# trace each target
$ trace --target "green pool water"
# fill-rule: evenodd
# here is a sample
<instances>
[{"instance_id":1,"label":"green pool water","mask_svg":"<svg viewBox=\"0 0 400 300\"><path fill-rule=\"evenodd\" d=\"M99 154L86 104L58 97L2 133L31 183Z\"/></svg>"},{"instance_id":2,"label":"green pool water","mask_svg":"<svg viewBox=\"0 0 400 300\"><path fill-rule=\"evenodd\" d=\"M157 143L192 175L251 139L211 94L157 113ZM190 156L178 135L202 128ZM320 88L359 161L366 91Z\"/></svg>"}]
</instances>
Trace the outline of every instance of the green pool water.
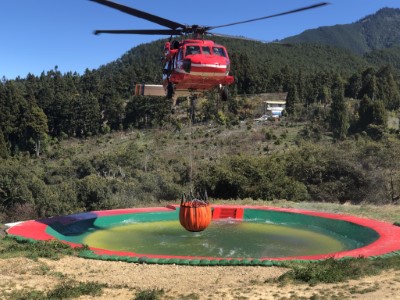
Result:
<instances>
[{"instance_id":1,"label":"green pool water","mask_svg":"<svg viewBox=\"0 0 400 300\"><path fill-rule=\"evenodd\" d=\"M182 228L178 220L159 221L127 224L94 230L81 237L81 242L92 247L121 251L129 251L142 254L220 257L237 257L248 258L279 257L309 255L330 253L357 248L361 244L344 236L325 231L323 229L297 225L294 226L262 222L240 221L227 220L214 222L204 231L196 233L189 232Z\"/></svg>"}]
</instances>

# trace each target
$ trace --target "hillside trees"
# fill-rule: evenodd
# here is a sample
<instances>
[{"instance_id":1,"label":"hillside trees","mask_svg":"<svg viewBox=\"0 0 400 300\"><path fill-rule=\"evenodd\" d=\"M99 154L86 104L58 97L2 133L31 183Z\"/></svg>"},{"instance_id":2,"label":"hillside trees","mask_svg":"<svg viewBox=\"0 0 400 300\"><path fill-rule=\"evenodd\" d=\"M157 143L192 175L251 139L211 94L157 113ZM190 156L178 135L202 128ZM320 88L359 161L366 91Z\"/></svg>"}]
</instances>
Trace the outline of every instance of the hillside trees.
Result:
<instances>
[{"instance_id":1,"label":"hillside trees","mask_svg":"<svg viewBox=\"0 0 400 300\"><path fill-rule=\"evenodd\" d=\"M35 153L35 149L39 149L39 138L43 141L47 134L55 138L84 137L112 130L121 130L121 128L158 126L168 119L170 103L161 97L136 98L129 95L129 81L128 68L124 65L124 71L115 76L103 72L106 70L92 71L86 70L83 76L72 73L63 74L56 68L37 77L30 74L24 79L5 81L0 85L1 120L0 121L5 140L11 150L11 154L21 150ZM291 101L294 100L298 108L320 105L327 109L333 100L335 82L339 73L324 71L310 73L303 70L296 70L293 66L285 65L279 68L274 68L270 60L263 60L255 64L249 48L242 53L232 54L235 65L233 69L237 83L234 88L240 93L288 91L288 111L292 111ZM372 68L368 68L361 72L353 74L345 84L345 96L363 100L364 94L371 99L382 100L386 109L397 109L400 103L398 78L395 70L389 67L383 67L377 71ZM243 119L246 102L238 100L229 102L229 112L232 119ZM366 116L361 113L360 127L361 131L366 129ZM47 117L47 129L43 125ZM206 114L208 119L213 118L211 114ZM37 124L31 124L34 119Z\"/></svg>"},{"instance_id":2,"label":"hillside trees","mask_svg":"<svg viewBox=\"0 0 400 300\"><path fill-rule=\"evenodd\" d=\"M255 70L255 67L250 59L249 55L246 53L233 53L231 57L232 62L231 63L233 67L232 70L232 74L235 78L235 82L237 89L243 93L252 94L256 92L257 88L257 82L259 81L254 78L258 76Z\"/></svg>"},{"instance_id":3,"label":"hillside trees","mask_svg":"<svg viewBox=\"0 0 400 300\"><path fill-rule=\"evenodd\" d=\"M347 86L347 96L352 97L357 99L361 99L366 96L373 100L377 99L382 100L386 109L395 110L400 107L400 96L399 83L396 79L396 71L389 65L381 67L377 72L374 68L368 68L363 71L360 76L359 74L355 74L351 77Z\"/></svg>"},{"instance_id":4,"label":"hillside trees","mask_svg":"<svg viewBox=\"0 0 400 300\"><path fill-rule=\"evenodd\" d=\"M16 82L9 81L2 85L1 84L0 101L0 128L6 141L10 146L12 152L27 151L39 155L40 149L40 142L45 139L48 131L47 122L47 118L43 111L37 104L32 91L28 94L25 93L24 86Z\"/></svg>"},{"instance_id":5,"label":"hillside trees","mask_svg":"<svg viewBox=\"0 0 400 300\"><path fill-rule=\"evenodd\" d=\"M147 127L162 124L169 116L169 104L162 98L148 98L140 100L133 98L128 92L133 85L131 76L136 76L140 69L128 68L125 58L113 66L112 73L106 73L104 69L91 71L86 70L84 75L80 76L74 73L63 74L56 68L37 77L30 74L24 79L5 81L1 84L0 94L1 112L1 128L11 153L26 149L32 153L39 149L38 136L43 140L48 133L52 137L62 138L71 137L85 137L91 135L130 127ZM333 100L333 87L338 73L322 70L312 73L302 70L297 70L294 66L286 64L278 69L270 59L261 59L256 64L253 59L257 57L251 49L245 48L240 53L232 52L233 71L237 81L235 89L240 93L288 91L288 112L292 109L290 101L293 95L298 108L309 107L314 104L321 105L327 109ZM370 99L382 100L386 109L395 109L399 107L399 84L396 71L390 67L382 67L377 71L373 68L368 68L361 72L353 73L345 84L345 96L361 100L366 94ZM229 103L231 118L243 118L242 113L247 104L240 100ZM364 124L368 118L361 112L360 131L365 130L368 124ZM42 125L47 117L47 129ZM123 66L123 71L118 71L118 66ZM31 120L37 120L37 124L33 125ZM209 113L206 118L214 118ZM379 105L374 109L379 111Z\"/></svg>"},{"instance_id":6,"label":"hillside trees","mask_svg":"<svg viewBox=\"0 0 400 300\"><path fill-rule=\"evenodd\" d=\"M137 128L148 127L154 125L161 125L165 118L170 112L171 104L173 104L164 97L142 96L133 96L127 104L126 109L126 115L124 120L124 124L125 128L132 126Z\"/></svg>"},{"instance_id":7,"label":"hillside trees","mask_svg":"<svg viewBox=\"0 0 400 300\"><path fill-rule=\"evenodd\" d=\"M20 121L27 104L23 96L23 92L17 84L8 80L2 87L0 103L1 107L0 112L0 126L7 141L10 145L12 151L18 150L18 133L21 131L19 125L20 125Z\"/></svg>"},{"instance_id":8,"label":"hillside trees","mask_svg":"<svg viewBox=\"0 0 400 300\"><path fill-rule=\"evenodd\" d=\"M377 80L377 93L376 97L382 100L386 108L390 110L395 110L400 108L400 91L399 86L395 79L395 70L389 65L385 65L387 66L382 67L378 70L376 74Z\"/></svg>"}]
</instances>

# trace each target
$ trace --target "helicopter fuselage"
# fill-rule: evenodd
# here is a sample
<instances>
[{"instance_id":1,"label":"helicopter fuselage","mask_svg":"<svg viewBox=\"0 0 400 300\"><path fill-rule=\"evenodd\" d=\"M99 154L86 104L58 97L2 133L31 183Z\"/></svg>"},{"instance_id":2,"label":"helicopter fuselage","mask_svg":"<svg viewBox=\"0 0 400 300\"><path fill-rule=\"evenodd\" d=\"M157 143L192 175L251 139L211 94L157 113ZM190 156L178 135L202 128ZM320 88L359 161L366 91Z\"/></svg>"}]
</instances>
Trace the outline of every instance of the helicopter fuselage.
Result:
<instances>
[{"instance_id":1,"label":"helicopter fuselage","mask_svg":"<svg viewBox=\"0 0 400 300\"><path fill-rule=\"evenodd\" d=\"M189 39L178 43L166 43L164 57L163 85L166 90L171 83L176 91L185 91L203 92L230 85L234 82L234 77L229 75L230 67L230 62L228 54L225 47L217 44L210 40L193 40Z\"/></svg>"}]
</instances>

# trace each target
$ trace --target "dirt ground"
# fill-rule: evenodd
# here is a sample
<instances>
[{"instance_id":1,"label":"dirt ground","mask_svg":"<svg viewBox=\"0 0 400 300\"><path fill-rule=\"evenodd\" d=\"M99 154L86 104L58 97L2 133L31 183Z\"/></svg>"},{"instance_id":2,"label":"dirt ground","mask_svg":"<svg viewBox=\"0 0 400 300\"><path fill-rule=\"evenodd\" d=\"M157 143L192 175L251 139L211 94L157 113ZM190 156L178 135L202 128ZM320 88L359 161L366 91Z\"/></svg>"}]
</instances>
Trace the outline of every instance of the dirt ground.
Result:
<instances>
[{"instance_id":1,"label":"dirt ground","mask_svg":"<svg viewBox=\"0 0 400 300\"><path fill-rule=\"evenodd\" d=\"M91 260L73 257L65 257L59 260L38 259L37 261L19 257L20 258L0 259L0 299L8 299L13 291L21 290L28 291L36 290L41 291L47 291L53 288L57 284L67 280L72 280L80 282L95 282L107 284L101 296L92 297L88 296L82 296L78 299L134 299L140 290L163 289L164 293L160 299L375 299L400 299L400 271L387 272L378 276L364 278L360 280L336 284L320 284L313 286L306 284L288 284L283 286L277 283L271 283L270 279L275 278L287 271L283 268L273 267L206 267L167 265L151 265Z\"/></svg>"}]
</instances>

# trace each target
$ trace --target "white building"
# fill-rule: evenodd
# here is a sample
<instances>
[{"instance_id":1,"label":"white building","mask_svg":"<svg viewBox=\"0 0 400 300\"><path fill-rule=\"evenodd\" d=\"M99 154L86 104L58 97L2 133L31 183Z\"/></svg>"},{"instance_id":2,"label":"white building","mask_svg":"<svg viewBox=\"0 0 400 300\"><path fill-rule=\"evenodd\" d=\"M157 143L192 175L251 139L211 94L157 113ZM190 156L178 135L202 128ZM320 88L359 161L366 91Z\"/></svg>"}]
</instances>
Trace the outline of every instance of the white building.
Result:
<instances>
[{"instance_id":1,"label":"white building","mask_svg":"<svg viewBox=\"0 0 400 300\"><path fill-rule=\"evenodd\" d=\"M262 94L266 99L264 102L264 114L267 115L271 115L274 117L279 117L282 115L282 111L285 110L287 93L270 93L266 94Z\"/></svg>"},{"instance_id":2,"label":"white building","mask_svg":"<svg viewBox=\"0 0 400 300\"><path fill-rule=\"evenodd\" d=\"M282 111L285 109L286 101L265 101L266 109L267 113L265 114L270 114L274 117L279 117L282 115Z\"/></svg>"}]
</instances>

